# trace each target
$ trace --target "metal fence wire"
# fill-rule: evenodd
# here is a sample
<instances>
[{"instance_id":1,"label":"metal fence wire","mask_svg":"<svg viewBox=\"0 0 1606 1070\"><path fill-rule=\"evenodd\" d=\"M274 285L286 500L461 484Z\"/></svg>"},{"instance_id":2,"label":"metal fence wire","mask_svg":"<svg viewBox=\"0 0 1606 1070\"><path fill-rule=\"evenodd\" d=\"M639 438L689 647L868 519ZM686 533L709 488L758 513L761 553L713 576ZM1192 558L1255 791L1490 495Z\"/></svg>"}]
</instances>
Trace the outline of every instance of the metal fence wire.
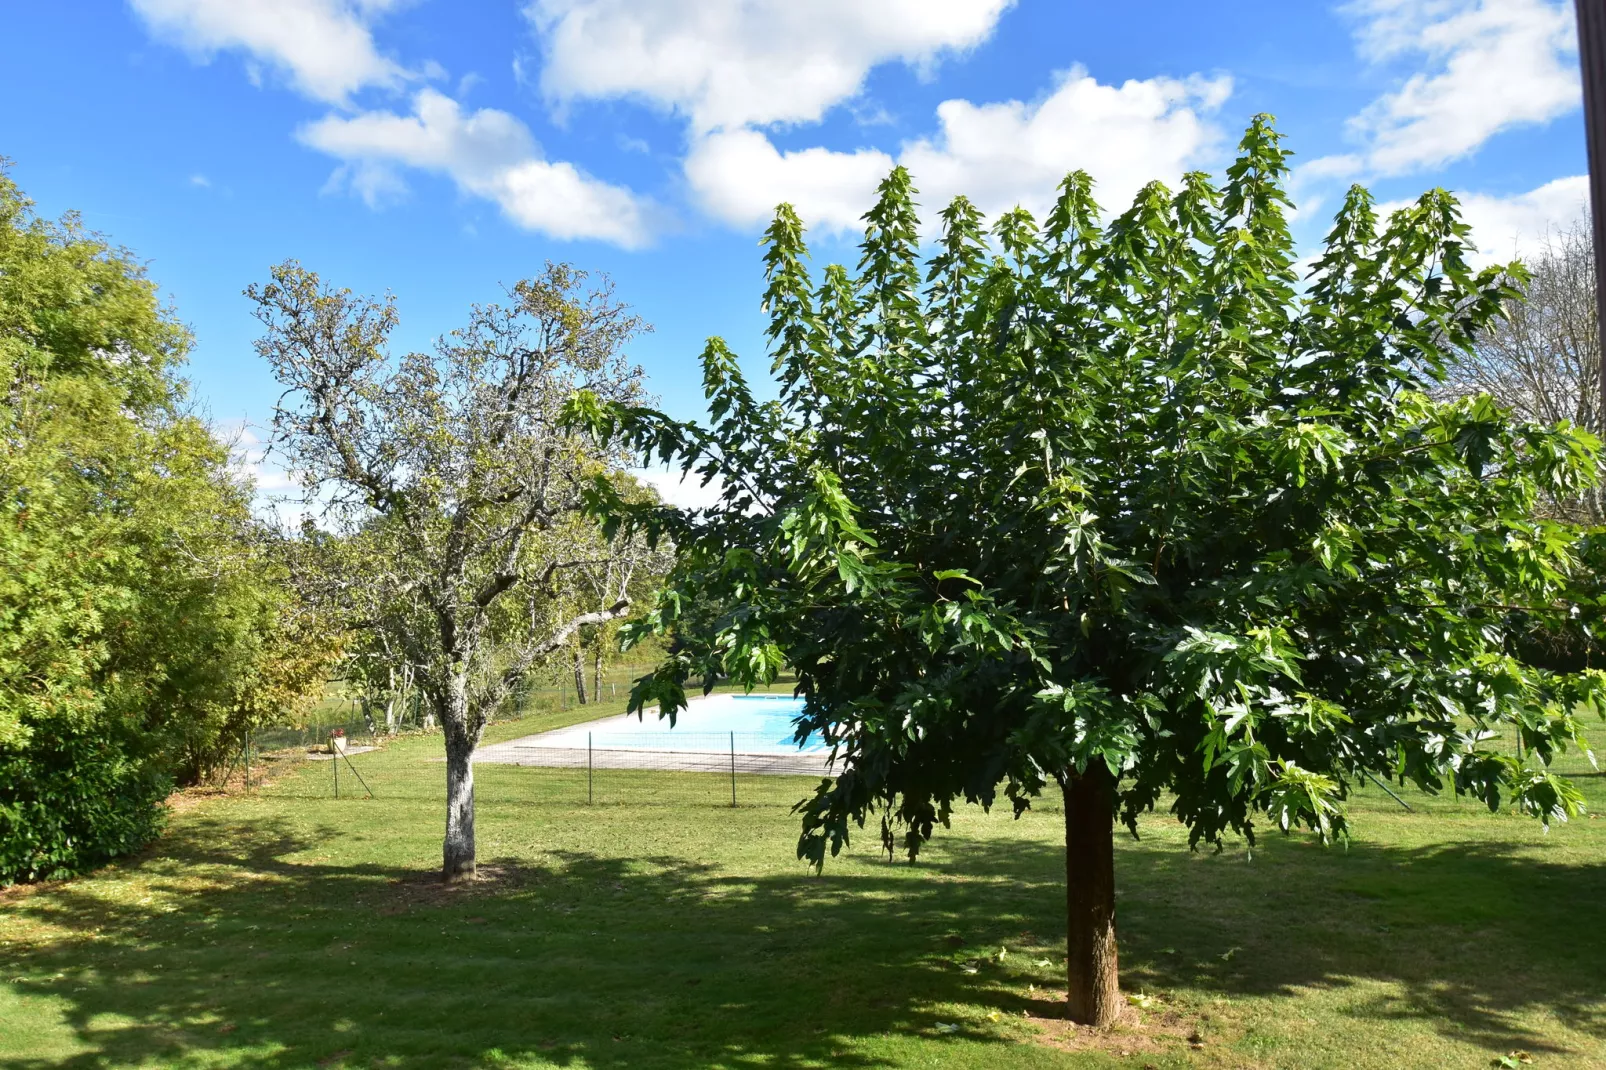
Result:
<instances>
[{"instance_id":1,"label":"metal fence wire","mask_svg":"<svg viewBox=\"0 0 1606 1070\"><path fill-rule=\"evenodd\" d=\"M646 801L655 796L707 798L728 789L730 806L742 805L745 785L759 787L750 778L802 776L817 778L830 776L829 753L822 749L799 750L763 733L648 730L599 733L582 729L550 733L483 747L476 753L476 766L507 765L559 773L566 770L578 796L582 771L585 802ZM746 792L768 797L770 791ZM683 776L649 774L694 774Z\"/></svg>"},{"instance_id":2,"label":"metal fence wire","mask_svg":"<svg viewBox=\"0 0 1606 1070\"><path fill-rule=\"evenodd\" d=\"M349 692L332 694L301 724L273 724L253 730L253 746L266 752L325 745L332 732L338 729L346 738L374 745L398 733L430 731L433 727L420 693L415 688L403 694L368 696ZM601 677L587 679L587 697L578 698L568 678L560 676L556 685L543 685L531 680L522 681L493 716L493 720L581 708L588 703L611 712L629 693L640 672L635 669L615 667ZM694 679L687 684L693 691L702 684Z\"/></svg>"},{"instance_id":3,"label":"metal fence wire","mask_svg":"<svg viewBox=\"0 0 1606 1070\"><path fill-rule=\"evenodd\" d=\"M591 805L791 808L832 774L827 750L793 748L769 733L668 730L596 731L583 725L481 746L474 757L477 805L487 812L549 806L563 808ZM340 741L272 750L251 748L229 770L233 780L250 791L251 782L242 775L254 772L258 785L291 797L380 800L382 805L436 804L444 791L445 765L438 731L374 739L350 735ZM285 774L303 769L312 775L283 780Z\"/></svg>"},{"instance_id":4,"label":"metal fence wire","mask_svg":"<svg viewBox=\"0 0 1606 1070\"><path fill-rule=\"evenodd\" d=\"M474 755L477 805L494 811L503 807L609 805L758 806L791 808L834 774L829 749L817 742L799 747L785 718L766 717L762 699L790 700L784 690L733 697L742 704L754 703L753 731L712 730L627 719L619 708L629 686L607 680L592 688L586 708L596 710L595 719L544 730L534 728L552 714L580 710L570 689L523 686L507 706L515 722L530 718L531 733L480 747ZM416 702L374 705L353 696L335 696L308 725L258 731L230 772L255 767L272 782L307 759L331 764L310 777L298 777L276 790L319 797L375 798L399 805L436 803L444 786L444 754L418 737L440 738L438 729L424 722ZM392 720L383 716L391 704L407 714ZM343 736L338 752L330 737L338 730Z\"/></svg>"},{"instance_id":5,"label":"metal fence wire","mask_svg":"<svg viewBox=\"0 0 1606 1070\"><path fill-rule=\"evenodd\" d=\"M532 807L558 813L593 806L773 809L782 814L814 794L822 780L836 776L827 749L799 749L769 733L668 730L596 731L585 724L482 746L474 755L476 808L486 819L523 821ZM344 749L327 741L309 750L251 751L245 770L255 769L256 787L276 795L307 799L368 800L380 808L418 806L437 808L444 797L446 769L438 732L384 738L377 743L348 737ZM1053 787L1030 805L1033 811L1058 813L1062 808ZM312 775L285 778L300 769ZM1001 795L994 805L1009 807Z\"/></svg>"}]
</instances>

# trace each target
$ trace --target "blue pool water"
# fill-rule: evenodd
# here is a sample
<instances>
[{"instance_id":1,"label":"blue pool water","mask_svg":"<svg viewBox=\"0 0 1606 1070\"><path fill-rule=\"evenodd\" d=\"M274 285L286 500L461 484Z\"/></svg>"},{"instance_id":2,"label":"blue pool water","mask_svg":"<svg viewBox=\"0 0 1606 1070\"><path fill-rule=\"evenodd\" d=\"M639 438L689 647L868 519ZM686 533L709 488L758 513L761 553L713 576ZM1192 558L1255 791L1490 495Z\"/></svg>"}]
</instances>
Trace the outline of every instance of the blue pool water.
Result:
<instances>
[{"instance_id":1,"label":"blue pool water","mask_svg":"<svg viewBox=\"0 0 1606 1070\"><path fill-rule=\"evenodd\" d=\"M721 694L691 699L688 708L679 713L673 729L651 709L639 720L634 716L609 718L539 736L541 746L584 747L590 744L593 748L724 752L732 747L741 754L815 754L827 751L816 735L809 738L801 748L793 740L793 719L801 713L804 700L790 696Z\"/></svg>"}]
</instances>

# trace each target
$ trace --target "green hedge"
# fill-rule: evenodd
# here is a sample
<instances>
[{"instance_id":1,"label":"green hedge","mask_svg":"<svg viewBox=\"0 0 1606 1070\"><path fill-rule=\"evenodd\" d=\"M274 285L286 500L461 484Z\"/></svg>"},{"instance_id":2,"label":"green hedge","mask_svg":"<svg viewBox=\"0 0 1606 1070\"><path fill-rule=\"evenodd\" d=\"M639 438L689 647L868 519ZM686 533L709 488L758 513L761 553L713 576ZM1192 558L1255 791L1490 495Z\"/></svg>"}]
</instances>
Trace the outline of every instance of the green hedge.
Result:
<instances>
[{"instance_id":1,"label":"green hedge","mask_svg":"<svg viewBox=\"0 0 1606 1070\"><path fill-rule=\"evenodd\" d=\"M139 848L159 834L167 813L164 803L173 781L146 762L134 761L109 739L85 734L64 734L45 739L36 734L24 750L0 746L0 885L66 877L85 872L117 856Z\"/></svg>"}]
</instances>

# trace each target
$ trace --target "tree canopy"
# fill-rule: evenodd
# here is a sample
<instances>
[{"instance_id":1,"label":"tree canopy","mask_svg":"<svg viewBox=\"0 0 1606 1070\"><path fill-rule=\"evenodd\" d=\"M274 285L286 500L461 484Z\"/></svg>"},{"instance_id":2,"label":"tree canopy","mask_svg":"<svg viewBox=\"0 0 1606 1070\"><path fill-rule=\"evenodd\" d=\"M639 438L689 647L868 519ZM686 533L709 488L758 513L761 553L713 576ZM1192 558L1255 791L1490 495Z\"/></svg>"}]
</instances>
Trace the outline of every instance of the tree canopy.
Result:
<instances>
[{"instance_id":1,"label":"tree canopy","mask_svg":"<svg viewBox=\"0 0 1606 1070\"><path fill-rule=\"evenodd\" d=\"M175 780L192 781L239 745L244 733L321 687L325 648L305 641L314 625L279 585L282 575L270 541L250 515L250 492L230 468L227 445L185 406L181 366L191 341L132 256L83 229L74 216L55 223L39 219L22 192L0 171L0 678L0 883L74 873L146 842L159 826L163 799Z\"/></svg>"},{"instance_id":2,"label":"tree canopy","mask_svg":"<svg viewBox=\"0 0 1606 1070\"><path fill-rule=\"evenodd\" d=\"M618 447L563 427L560 408L577 388L618 405L639 400L641 374L622 350L645 325L614 298L609 283L592 284L585 273L558 263L510 288L508 304L475 306L465 326L440 338L433 351L392 356L388 339L398 320L394 305L326 286L316 274L290 261L273 269L271 281L248 290L265 329L257 347L287 390L275 413L275 442L302 481L327 530L309 529L303 588L343 620L368 675L403 667L445 730L448 812L442 871L448 879L472 877L475 870L472 755L487 722L529 672L589 628L622 618L656 560L634 536L606 537L583 509L583 490L594 476L625 500L633 494L618 472Z\"/></svg>"},{"instance_id":3,"label":"tree canopy","mask_svg":"<svg viewBox=\"0 0 1606 1070\"><path fill-rule=\"evenodd\" d=\"M1450 396L1489 395L1519 418L1545 424L1566 421L1600 435L1600 351L1597 324L1593 241L1586 223L1577 223L1570 229L1550 234L1525 262L1520 295L1509 300L1504 315L1489 324L1470 349L1452 353L1442 392ZM1597 524L1606 516L1598 483L1582 500L1555 501L1555 508L1573 518Z\"/></svg>"},{"instance_id":4,"label":"tree canopy","mask_svg":"<svg viewBox=\"0 0 1606 1070\"><path fill-rule=\"evenodd\" d=\"M1049 789L1067 806L1070 1001L1073 1018L1105 1022L1116 1012L1111 817L1137 832L1141 812L1168 808L1199 844L1307 825L1326 839L1346 835L1345 797L1367 776L1518 806L1549 823L1577 812L1580 795L1547 767L1560 747L1582 743L1578 715L1600 704L1599 674L1559 675L1525 663L1506 648L1510 614L1565 615L1576 530L1535 508L1544 497L1575 495L1594 478L1595 439L1580 428L1522 422L1485 395L1435 401L1450 356L1468 349L1515 295L1520 266L1469 267L1469 236L1452 195L1436 189L1383 220L1363 187L1350 190L1320 253L1302 279L1286 220L1287 153L1266 116L1251 124L1221 186L1201 172L1144 187L1129 208L1105 222L1086 173L1068 175L1045 220L1016 208L990 224L963 196L941 210L935 243L924 250L911 176L894 169L870 210L856 273L835 264L811 275L799 216L782 204L766 236L766 306L779 399L761 404L719 338L702 355L710 424L681 423L644 407L578 396L571 417L720 484L718 504L690 513L619 502L598 486L595 505L623 524L674 537L680 562L643 629L668 629L695 602L728 607L717 626L637 685L631 704L675 713L691 675L759 684L791 665L805 704L797 733L818 732L835 750L835 772L801 808L800 856L818 865L875 812L886 844L915 852L960 801L1025 808Z\"/></svg>"}]
</instances>

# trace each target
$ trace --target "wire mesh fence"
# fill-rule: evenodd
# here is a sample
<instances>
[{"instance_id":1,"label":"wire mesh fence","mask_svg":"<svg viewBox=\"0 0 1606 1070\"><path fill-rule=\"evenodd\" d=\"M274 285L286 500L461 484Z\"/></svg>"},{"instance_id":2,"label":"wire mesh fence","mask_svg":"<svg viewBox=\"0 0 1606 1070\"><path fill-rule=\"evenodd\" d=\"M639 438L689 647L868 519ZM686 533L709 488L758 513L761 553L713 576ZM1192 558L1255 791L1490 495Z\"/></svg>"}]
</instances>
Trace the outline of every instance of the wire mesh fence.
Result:
<instances>
[{"instance_id":1,"label":"wire mesh fence","mask_svg":"<svg viewBox=\"0 0 1606 1070\"><path fill-rule=\"evenodd\" d=\"M256 750L264 752L305 749L327 749L331 737L336 734L351 741L351 745L376 745L389 735L383 726L359 717L354 719L320 719L312 723L296 726L272 726L252 731L250 743ZM397 731L417 731L417 726L407 725Z\"/></svg>"},{"instance_id":2,"label":"wire mesh fence","mask_svg":"<svg viewBox=\"0 0 1606 1070\"><path fill-rule=\"evenodd\" d=\"M568 820L593 807L677 807L689 810L767 809L782 817L835 773L827 752L782 748L771 734L642 729L631 738L604 740L581 724L577 744L554 733L535 734L480 748L475 761L476 807L480 820L523 828L531 820ZM326 746L319 752L286 751L255 754L255 790L306 800L320 806L337 800L365 805L339 820L388 820L392 808L421 807L435 812L445 804L446 770L441 733L394 737L373 750L357 741L334 753ZM1035 812L1062 813L1059 796L1052 787L1030 805ZM994 805L1007 812L1010 805L999 787Z\"/></svg>"},{"instance_id":3,"label":"wire mesh fence","mask_svg":"<svg viewBox=\"0 0 1606 1070\"><path fill-rule=\"evenodd\" d=\"M382 739L405 733L432 730L436 725L416 688L400 695L367 696L343 690L344 681L331 681L330 694L302 725L272 725L253 732L253 746L264 752L324 746L334 732L349 739L376 744ZM532 680L523 681L495 714L493 720L520 718L537 714L597 708L599 712L622 705L638 677L652 666L610 666L606 673L586 678L584 692L578 692L566 676L551 684ZM693 691L702 685L694 679L687 684Z\"/></svg>"},{"instance_id":4,"label":"wire mesh fence","mask_svg":"<svg viewBox=\"0 0 1606 1070\"><path fill-rule=\"evenodd\" d=\"M829 753L821 748L803 748L761 733L655 730L598 732L581 726L484 747L476 753L477 765L506 765L544 771L550 776L557 771L584 772L585 802L593 803L626 795L662 797L677 794L705 798L729 791L730 805L741 805L743 783L753 786L753 778L785 776L825 777L830 774ZM653 774L687 774L691 776L624 776L620 773ZM572 777L574 796L579 796L579 777Z\"/></svg>"},{"instance_id":5,"label":"wire mesh fence","mask_svg":"<svg viewBox=\"0 0 1606 1070\"><path fill-rule=\"evenodd\" d=\"M482 813L516 813L533 807L582 808L593 806L768 807L789 808L814 790L821 778L822 762L788 762L774 755L732 754L728 737L723 753L689 753L682 751L624 751L596 748L544 748L542 753L519 755L520 760L475 762L476 802ZM341 753L276 752L256 757L255 790L310 800L375 800L384 807L418 803L434 808L444 801L446 768L443 756L397 760L387 751L352 747Z\"/></svg>"},{"instance_id":6,"label":"wire mesh fence","mask_svg":"<svg viewBox=\"0 0 1606 1070\"><path fill-rule=\"evenodd\" d=\"M792 806L832 774L828 749L817 744L798 746L786 715L775 713L774 700L790 700L790 681L778 681L773 691L737 696L738 730L701 730L683 720L678 726L623 716L624 704L642 667L618 664L603 677L586 679L587 702L580 703L571 680L561 678L551 686L528 680L498 712L499 729L475 752L476 790L482 804L762 806ZM239 787L247 774L276 783L274 790L308 798L414 799L434 805L443 797L445 773L442 737L414 693L376 699L349 692L336 680L328 697L305 725L257 730L221 781ZM524 724L530 731L509 739Z\"/></svg>"},{"instance_id":7,"label":"wire mesh fence","mask_svg":"<svg viewBox=\"0 0 1606 1070\"><path fill-rule=\"evenodd\" d=\"M475 753L476 793L484 806L585 805L791 806L831 774L829 750L817 745L801 747L780 732L702 731L638 726L615 716L483 745ZM330 738L327 725L279 736L291 745L271 748L259 737L229 779L237 787L254 768L257 786L272 781L274 792L305 798L415 800L436 804L444 795L445 768L443 738L437 730L364 735L362 725L348 725L345 736Z\"/></svg>"}]
</instances>

